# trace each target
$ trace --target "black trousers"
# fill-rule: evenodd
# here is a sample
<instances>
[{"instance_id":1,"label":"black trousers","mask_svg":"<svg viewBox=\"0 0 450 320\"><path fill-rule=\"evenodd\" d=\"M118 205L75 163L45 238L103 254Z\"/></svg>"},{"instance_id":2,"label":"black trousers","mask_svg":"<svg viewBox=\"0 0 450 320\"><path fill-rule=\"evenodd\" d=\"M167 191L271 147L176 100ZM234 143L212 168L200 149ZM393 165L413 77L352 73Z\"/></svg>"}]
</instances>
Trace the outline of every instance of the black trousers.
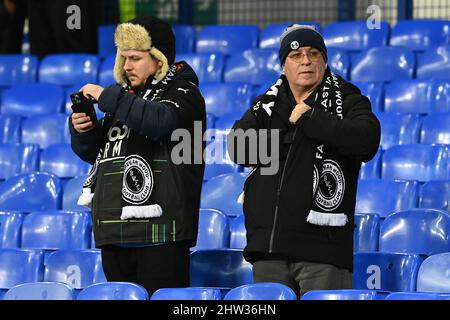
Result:
<instances>
[{"instance_id":1,"label":"black trousers","mask_svg":"<svg viewBox=\"0 0 450 320\"><path fill-rule=\"evenodd\" d=\"M101 247L103 269L108 281L123 281L136 283L146 288L150 297L158 288L185 287L189 287L190 283L189 270L190 263L189 246L187 243L179 243L142 247L134 247L128 248L111 245Z\"/></svg>"}]
</instances>

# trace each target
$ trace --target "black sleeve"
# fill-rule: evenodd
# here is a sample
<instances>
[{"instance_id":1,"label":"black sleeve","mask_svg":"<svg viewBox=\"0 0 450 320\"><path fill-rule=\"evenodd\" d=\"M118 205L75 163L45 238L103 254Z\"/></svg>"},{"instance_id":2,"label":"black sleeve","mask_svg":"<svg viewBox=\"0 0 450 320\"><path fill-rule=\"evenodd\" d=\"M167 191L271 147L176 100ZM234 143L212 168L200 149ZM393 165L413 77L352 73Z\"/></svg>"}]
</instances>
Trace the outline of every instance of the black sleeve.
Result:
<instances>
[{"instance_id":1,"label":"black sleeve","mask_svg":"<svg viewBox=\"0 0 450 320\"><path fill-rule=\"evenodd\" d=\"M380 123L376 117L372 112L370 102L367 98L361 95L359 99L350 104L349 110L343 119L317 108L310 110L303 115L297 124L299 128L306 136L325 144L337 148L338 152L346 156L366 162L373 158L377 151L379 146L381 133Z\"/></svg>"},{"instance_id":2,"label":"black sleeve","mask_svg":"<svg viewBox=\"0 0 450 320\"><path fill-rule=\"evenodd\" d=\"M68 124L71 136L71 144L72 150L84 161L93 164L95 161L100 150L101 139L102 133L102 126L103 120L100 120L93 129L84 133L79 133L74 129L70 116L68 119Z\"/></svg>"}]
</instances>

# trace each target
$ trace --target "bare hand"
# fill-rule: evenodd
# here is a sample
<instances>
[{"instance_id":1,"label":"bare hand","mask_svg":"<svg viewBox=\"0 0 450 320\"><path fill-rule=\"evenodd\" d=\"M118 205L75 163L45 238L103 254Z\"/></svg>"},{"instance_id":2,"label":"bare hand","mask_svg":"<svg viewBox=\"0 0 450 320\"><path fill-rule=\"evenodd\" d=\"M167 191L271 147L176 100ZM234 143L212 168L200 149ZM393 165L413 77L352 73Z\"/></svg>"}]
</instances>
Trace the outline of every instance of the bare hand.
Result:
<instances>
[{"instance_id":1,"label":"bare hand","mask_svg":"<svg viewBox=\"0 0 450 320\"><path fill-rule=\"evenodd\" d=\"M311 109L306 103L302 102L298 104L297 104L293 110L291 114L289 119L290 123L295 124L302 115L306 112Z\"/></svg>"},{"instance_id":2,"label":"bare hand","mask_svg":"<svg viewBox=\"0 0 450 320\"><path fill-rule=\"evenodd\" d=\"M94 128L95 127L89 116L88 115L87 117L85 113L73 113L71 117L72 124L75 130L79 133L83 133L88 131Z\"/></svg>"},{"instance_id":3,"label":"bare hand","mask_svg":"<svg viewBox=\"0 0 450 320\"><path fill-rule=\"evenodd\" d=\"M99 97L103 91L104 88L98 85L91 84L87 84L80 89L80 90L86 98L90 98L91 96L94 100L98 101Z\"/></svg>"}]
</instances>

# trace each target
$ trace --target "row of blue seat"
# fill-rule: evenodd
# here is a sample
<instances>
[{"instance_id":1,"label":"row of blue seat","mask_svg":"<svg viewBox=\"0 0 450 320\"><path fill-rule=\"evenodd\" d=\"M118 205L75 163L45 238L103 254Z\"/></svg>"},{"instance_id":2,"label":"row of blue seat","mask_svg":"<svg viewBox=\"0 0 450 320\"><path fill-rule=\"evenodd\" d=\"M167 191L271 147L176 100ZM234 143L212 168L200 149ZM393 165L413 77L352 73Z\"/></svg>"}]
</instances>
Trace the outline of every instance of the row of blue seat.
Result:
<instances>
[{"instance_id":1,"label":"row of blue seat","mask_svg":"<svg viewBox=\"0 0 450 320\"><path fill-rule=\"evenodd\" d=\"M323 30L318 22L296 22L313 26L317 31L322 32L327 46L342 48L346 50L359 51L376 46L402 46L417 50L423 50L430 47L448 44L450 39L450 33L449 29L450 21L446 20L402 20L392 27L385 21L380 21L379 25L369 28L366 21L337 22L328 24ZM198 32L193 25L174 25L173 28L177 41L176 51L181 53L218 51L228 54L238 51L251 48L279 48L279 39L284 29L293 22L285 23L270 24L261 30L255 25L225 25L203 26ZM113 43L115 25L104 25L99 27L99 54L104 57L116 51Z\"/></svg>"}]
</instances>

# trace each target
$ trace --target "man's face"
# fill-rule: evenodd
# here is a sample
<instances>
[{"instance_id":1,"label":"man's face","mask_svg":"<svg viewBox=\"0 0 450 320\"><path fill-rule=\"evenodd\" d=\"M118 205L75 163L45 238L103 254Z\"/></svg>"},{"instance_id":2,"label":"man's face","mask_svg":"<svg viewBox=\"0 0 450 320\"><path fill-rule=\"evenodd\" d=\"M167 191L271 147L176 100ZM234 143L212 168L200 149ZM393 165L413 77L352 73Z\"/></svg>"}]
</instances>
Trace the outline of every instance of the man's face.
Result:
<instances>
[{"instance_id":1,"label":"man's face","mask_svg":"<svg viewBox=\"0 0 450 320\"><path fill-rule=\"evenodd\" d=\"M127 79L130 81L132 87L136 89L142 89L146 82L148 78L155 74L162 64L159 60L155 59L148 51L126 50L119 52L125 60L124 69L125 70Z\"/></svg>"},{"instance_id":2,"label":"man's face","mask_svg":"<svg viewBox=\"0 0 450 320\"><path fill-rule=\"evenodd\" d=\"M310 47L302 47L290 52L285 61L284 68L284 72L291 86L297 87L302 91L308 91L311 89L316 87L322 81L326 67L326 64L322 55L318 49Z\"/></svg>"}]
</instances>

